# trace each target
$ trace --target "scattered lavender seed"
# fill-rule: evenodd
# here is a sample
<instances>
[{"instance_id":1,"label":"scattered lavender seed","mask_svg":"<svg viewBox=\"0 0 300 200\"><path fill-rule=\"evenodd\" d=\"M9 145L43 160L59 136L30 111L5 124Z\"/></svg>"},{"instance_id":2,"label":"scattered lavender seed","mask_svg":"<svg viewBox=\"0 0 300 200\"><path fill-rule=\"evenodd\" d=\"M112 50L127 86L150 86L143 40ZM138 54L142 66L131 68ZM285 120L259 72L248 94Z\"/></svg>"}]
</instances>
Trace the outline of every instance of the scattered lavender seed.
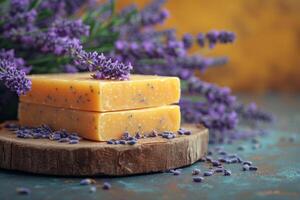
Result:
<instances>
[{"instance_id":1,"label":"scattered lavender seed","mask_svg":"<svg viewBox=\"0 0 300 200\"><path fill-rule=\"evenodd\" d=\"M257 171L259 169L255 166L249 166L249 170L252 171Z\"/></svg>"},{"instance_id":2,"label":"scattered lavender seed","mask_svg":"<svg viewBox=\"0 0 300 200\"><path fill-rule=\"evenodd\" d=\"M192 174L193 175L199 175L201 172L201 170L199 169L193 169Z\"/></svg>"},{"instance_id":3,"label":"scattered lavender seed","mask_svg":"<svg viewBox=\"0 0 300 200\"><path fill-rule=\"evenodd\" d=\"M105 190L107 190L111 189L111 184L107 182L104 182L103 186L101 187Z\"/></svg>"},{"instance_id":4,"label":"scattered lavender seed","mask_svg":"<svg viewBox=\"0 0 300 200\"><path fill-rule=\"evenodd\" d=\"M93 187L90 187L89 191L92 193L96 192L97 190L96 186L91 186Z\"/></svg>"},{"instance_id":5,"label":"scattered lavender seed","mask_svg":"<svg viewBox=\"0 0 300 200\"><path fill-rule=\"evenodd\" d=\"M224 176L231 176L231 174L232 174L230 170L228 170L224 169Z\"/></svg>"},{"instance_id":6,"label":"scattered lavender seed","mask_svg":"<svg viewBox=\"0 0 300 200\"><path fill-rule=\"evenodd\" d=\"M21 195L28 195L32 192L31 191L29 188L22 187L18 187L17 189L16 187L16 192Z\"/></svg>"},{"instance_id":7,"label":"scattered lavender seed","mask_svg":"<svg viewBox=\"0 0 300 200\"><path fill-rule=\"evenodd\" d=\"M205 179L203 177L199 176L195 177L193 177L193 181L198 183L203 181Z\"/></svg>"},{"instance_id":8,"label":"scattered lavender seed","mask_svg":"<svg viewBox=\"0 0 300 200\"><path fill-rule=\"evenodd\" d=\"M213 175L213 171L207 171L202 174L205 176L212 176Z\"/></svg>"},{"instance_id":9,"label":"scattered lavender seed","mask_svg":"<svg viewBox=\"0 0 300 200\"><path fill-rule=\"evenodd\" d=\"M245 161L244 160L243 165L247 165L251 166L253 163L250 161Z\"/></svg>"},{"instance_id":10,"label":"scattered lavender seed","mask_svg":"<svg viewBox=\"0 0 300 200\"><path fill-rule=\"evenodd\" d=\"M117 140L113 143L116 145L120 144L120 142L121 141Z\"/></svg>"}]
</instances>

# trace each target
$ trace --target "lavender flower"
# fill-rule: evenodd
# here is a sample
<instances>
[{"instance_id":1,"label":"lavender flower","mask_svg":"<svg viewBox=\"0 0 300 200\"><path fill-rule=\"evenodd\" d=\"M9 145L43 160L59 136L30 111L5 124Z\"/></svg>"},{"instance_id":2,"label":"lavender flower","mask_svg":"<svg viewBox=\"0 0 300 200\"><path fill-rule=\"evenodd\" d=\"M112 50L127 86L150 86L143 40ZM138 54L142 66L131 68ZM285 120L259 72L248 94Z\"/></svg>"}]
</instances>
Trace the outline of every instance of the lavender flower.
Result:
<instances>
[{"instance_id":1,"label":"lavender flower","mask_svg":"<svg viewBox=\"0 0 300 200\"><path fill-rule=\"evenodd\" d=\"M187 33L188 34L184 34L182 40L185 48L188 49L191 47L192 47L193 41L193 36L192 35Z\"/></svg>"},{"instance_id":2,"label":"lavender flower","mask_svg":"<svg viewBox=\"0 0 300 200\"><path fill-rule=\"evenodd\" d=\"M15 64L15 63L10 62L5 60L0 60L0 79L4 84L4 85L12 91L14 91L19 95L24 94L31 89L31 81L26 78L26 75L24 71L18 70Z\"/></svg>"},{"instance_id":3,"label":"lavender flower","mask_svg":"<svg viewBox=\"0 0 300 200\"><path fill-rule=\"evenodd\" d=\"M199 33L197 36L197 42L200 47L204 47L205 45L205 35L203 33Z\"/></svg>"},{"instance_id":4,"label":"lavender flower","mask_svg":"<svg viewBox=\"0 0 300 200\"><path fill-rule=\"evenodd\" d=\"M60 37L79 38L83 36L88 36L89 34L89 26L83 24L82 20L70 20L60 19L55 21L54 22L48 31L52 32L59 37Z\"/></svg>"}]
</instances>

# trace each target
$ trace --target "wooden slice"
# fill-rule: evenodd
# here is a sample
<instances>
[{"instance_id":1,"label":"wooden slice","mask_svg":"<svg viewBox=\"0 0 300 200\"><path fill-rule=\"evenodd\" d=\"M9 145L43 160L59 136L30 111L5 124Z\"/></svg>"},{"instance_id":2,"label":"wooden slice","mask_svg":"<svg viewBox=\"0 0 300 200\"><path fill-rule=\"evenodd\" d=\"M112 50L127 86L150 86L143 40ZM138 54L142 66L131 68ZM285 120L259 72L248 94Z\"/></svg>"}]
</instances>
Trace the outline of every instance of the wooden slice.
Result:
<instances>
[{"instance_id":1,"label":"wooden slice","mask_svg":"<svg viewBox=\"0 0 300 200\"><path fill-rule=\"evenodd\" d=\"M208 140L208 130L203 127L197 127L193 125L185 125L182 127L192 131L192 134L187 136L178 136L177 138L168 140L160 137L143 139L139 140L138 143L132 146L128 145L110 145L103 142L95 142L83 140L78 144L67 144L45 139L23 139L17 138L15 134L5 128L2 123L0 127L0 168L34 173L39 174L73 176L90 176L101 175L118 176L158 172L190 165L197 161L207 152Z\"/></svg>"}]
</instances>

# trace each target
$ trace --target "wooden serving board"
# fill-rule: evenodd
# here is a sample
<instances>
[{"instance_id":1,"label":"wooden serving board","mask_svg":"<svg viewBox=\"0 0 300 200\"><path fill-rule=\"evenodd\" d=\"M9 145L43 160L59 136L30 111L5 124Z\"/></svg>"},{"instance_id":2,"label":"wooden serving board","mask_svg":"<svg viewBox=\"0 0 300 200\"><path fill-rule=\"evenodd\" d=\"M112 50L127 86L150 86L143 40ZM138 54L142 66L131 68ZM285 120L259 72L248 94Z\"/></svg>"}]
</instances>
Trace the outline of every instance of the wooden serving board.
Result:
<instances>
[{"instance_id":1,"label":"wooden serving board","mask_svg":"<svg viewBox=\"0 0 300 200\"><path fill-rule=\"evenodd\" d=\"M208 130L201 126L197 127L193 125L184 124L183 128L191 130L192 134L188 136L178 136L177 138L168 140L160 137L141 139L134 146L126 145L111 145L104 142L94 142L86 140L82 140L79 144L67 144L45 139L23 139L17 138L15 134L5 128L0 124L0 168L12 170L16 170L39 174L70 176L94 176L98 175L119 176L166 171L165 170L191 165L198 160L207 152L208 140Z\"/></svg>"}]
</instances>

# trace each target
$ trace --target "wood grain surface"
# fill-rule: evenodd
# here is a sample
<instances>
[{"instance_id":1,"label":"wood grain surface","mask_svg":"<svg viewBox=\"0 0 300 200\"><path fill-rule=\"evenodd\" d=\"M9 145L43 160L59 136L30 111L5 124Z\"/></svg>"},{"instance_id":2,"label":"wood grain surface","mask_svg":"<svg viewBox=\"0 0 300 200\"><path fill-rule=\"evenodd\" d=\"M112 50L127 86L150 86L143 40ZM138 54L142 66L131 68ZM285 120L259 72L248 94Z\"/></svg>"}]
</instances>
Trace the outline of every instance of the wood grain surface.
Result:
<instances>
[{"instance_id":1,"label":"wood grain surface","mask_svg":"<svg viewBox=\"0 0 300 200\"><path fill-rule=\"evenodd\" d=\"M83 140L78 144L67 144L45 139L18 139L14 133L4 128L2 123L0 127L0 168L27 172L39 174L66 176L95 176L99 175L118 176L157 172L164 171L168 169L177 168L190 165L197 161L207 152L208 138L208 130L201 126L197 127L193 125L186 124L182 127L192 131L192 134L188 136L179 136L174 139L168 140L160 137L143 139L139 140L137 144L132 146L128 145L110 145L103 142L95 142Z\"/></svg>"}]
</instances>

